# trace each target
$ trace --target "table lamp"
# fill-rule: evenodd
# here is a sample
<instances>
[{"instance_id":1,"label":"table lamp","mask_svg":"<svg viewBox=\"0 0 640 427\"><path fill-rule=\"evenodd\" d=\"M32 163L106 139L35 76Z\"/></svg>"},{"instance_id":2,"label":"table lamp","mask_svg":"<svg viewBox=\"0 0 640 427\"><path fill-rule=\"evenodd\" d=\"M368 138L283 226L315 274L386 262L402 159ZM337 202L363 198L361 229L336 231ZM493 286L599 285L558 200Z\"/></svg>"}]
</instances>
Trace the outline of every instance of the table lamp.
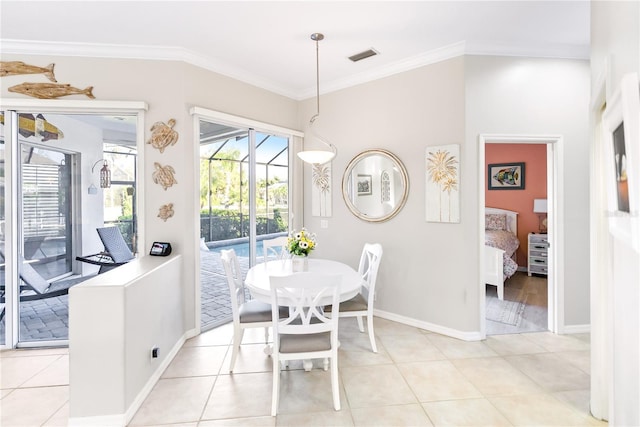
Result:
<instances>
[{"instance_id":1,"label":"table lamp","mask_svg":"<svg viewBox=\"0 0 640 427\"><path fill-rule=\"evenodd\" d=\"M534 199L533 212L537 214L539 219L539 233L543 234L547 234L547 199Z\"/></svg>"}]
</instances>

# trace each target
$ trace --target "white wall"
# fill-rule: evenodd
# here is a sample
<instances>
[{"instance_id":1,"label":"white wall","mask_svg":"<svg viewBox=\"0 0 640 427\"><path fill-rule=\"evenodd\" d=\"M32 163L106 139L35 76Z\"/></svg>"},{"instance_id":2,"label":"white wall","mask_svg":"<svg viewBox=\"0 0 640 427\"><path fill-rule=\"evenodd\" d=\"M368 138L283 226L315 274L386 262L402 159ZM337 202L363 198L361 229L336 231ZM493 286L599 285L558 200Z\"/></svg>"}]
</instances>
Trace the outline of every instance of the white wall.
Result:
<instances>
[{"instance_id":1,"label":"white wall","mask_svg":"<svg viewBox=\"0 0 640 427\"><path fill-rule=\"evenodd\" d=\"M599 350L592 353L592 378L591 407L595 417L608 419L611 425L640 425L640 286L640 255L610 235L611 244L608 252L595 257L592 261L599 264L594 271L594 278L605 277L593 283L593 294L601 297L602 301L595 302L592 306L594 323L592 334L592 348ZM630 72L640 73L640 2L594 1L591 5L591 71L594 109L598 110L602 101L610 100L611 95L618 89L621 77ZM601 203L594 206L593 216L599 217L606 208L603 204L604 200L594 193L594 198ZM605 100L599 100L597 95L601 83L605 83ZM597 144L595 123L592 123L592 145ZM596 221L591 233L600 232ZM595 180L604 180L605 176L595 176ZM594 156L594 162L602 162L601 158ZM593 170L603 170L595 166Z\"/></svg>"},{"instance_id":2,"label":"white wall","mask_svg":"<svg viewBox=\"0 0 640 427\"><path fill-rule=\"evenodd\" d=\"M589 66L588 61L495 57L468 56L466 63L466 141L469 147L474 147L480 134L531 135L562 135L564 145L564 163L559 166L564 184L564 198L560 201L564 206L565 222L558 226L563 228L565 244L563 274L564 300L564 324L558 326L561 331L568 326L589 326L589 213L589 161L588 124L589 88ZM475 195L467 193L462 199L471 205L476 199ZM465 170L477 177L477 161ZM468 225L474 232L478 231L475 223Z\"/></svg>"},{"instance_id":3,"label":"white wall","mask_svg":"<svg viewBox=\"0 0 640 427\"><path fill-rule=\"evenodd\" d=\"M431 145L461 144L462 191L475 191L474 176L465 172L473 161L473 149L465 148L464 119L464 58L460 57L404 73L321 96L321 114L313 128L337 147L338 153L332 164L332 184L333 216L328 219L329 229L320 229L320 218L311 216L311 201L308 196L305 201L305 226L318 235L319 245L313 256L335 258L356 268L364 242L379 242L385 248L378 275L376 309L426 327L442 327L449 333L461 335L478 330L477 301L469 293L474 277L473 268L460 268L475 263L476 250L464 241L472 236L465 233L465 224L475 216L470 205L463 205L462 224L439 224L425 222L425 148ZM395 218L383 223L367 223L357 218L347 209L341 194L342 176L350 160L362 151L381 147L393 153L404 163L408 173L410 189L406 205ZM316 109L315 98L301 102L300 126L306 126ZM311 194L311 168L305 166L305 194Z\"/></svg>"},{"instance_id":4,"label":"white wall","mask_svg":"<svg viewBox=\"0 0 640 427\"><path fill-rule=\"evenodd\" d=\"M333 217L329 219L329 230L320 229L319 218L311 216L309 199L305 206L305 226L319 234L318 256L332 256L355 266L363 242L378 241L386 248L379 272L377 309L401 317L418 325L465 338L480 330L478 281L480 265L478 218L478 135L482 133L535 134L562 134L565 142L565 162L561 167L565 183L566 238L565 269L565 313L566 325L589 325L588 224L588 117L589 69L587 61L468 56L428 66L388 78L321 96L322 112L318 131L338 147L338 155L333 162ZM345 208L341 195L342 173L350 159L360 152L372 148L385 148L398 155L408 169L410 188L407 204L398 216L386 223L368 224L356 218ZM461 144L461 224L425 223L425 147L445 144ZM314 99L302 103L300 120L304 123L314 112ZM309 169L305 173L305 190L310 191Z\"/></svg>"},{"instance_id":5,"label":"white wall","mask_svg":"<svg viewBox=\"0 0 640 427\"><path fill-rule=\"evenodd\" d=\"M181 280L184 298L184 323L188 331L200 326L195 324L195 276L197 272L198 229L195 220L198 210L199 182L197 178L196 145L194 141L193 119L188 111L193 105L294 129L297 118L297 102L255 87L181 62L21 55L1 55L1 61L19 60L29 64L43 64L56 63L56 80L79 88L92 87L97 100L146 101L150 107L145 115L145 142L150 136L150 128L155 122L176 119L175 129L180 135L178 142L161 153L148 144L140 155L143 162L142 176L146 181L143 197L146 212L139 212L140 220L145 226L145 242L139 242L139 251L146 254L152 241L168 241L172 243L174 253L183 254L185 266ZM155 162L175 168L177 184L165 190L151 180ZM166 222L157 217L159 206L170 202L174 203L175 215ZM7 92L8 85L2 85L0 95L4 98L29 98ZM86 187L81 195L92 200L97 196L87 196ZM78 95L64 99L88 99ZM34 76L32 82L42 76Z\"/></svg>"},{"instance_id":6,"label":"white wall","mask_svg":"<svg viewBox=\"0 0 640 427\"><path fill-rule=\"evenodd\" d=\"M69 375L70 379L69 396L70 425L126 425L184 342L185 327L182 321L182 300L180 278L182 271L182 258L179 254L166 258L147 256L97 276L71 288L69 294ZM151 350L154 346L159 348L158 358L151 358Z\"/></svg>"}]
</instances>

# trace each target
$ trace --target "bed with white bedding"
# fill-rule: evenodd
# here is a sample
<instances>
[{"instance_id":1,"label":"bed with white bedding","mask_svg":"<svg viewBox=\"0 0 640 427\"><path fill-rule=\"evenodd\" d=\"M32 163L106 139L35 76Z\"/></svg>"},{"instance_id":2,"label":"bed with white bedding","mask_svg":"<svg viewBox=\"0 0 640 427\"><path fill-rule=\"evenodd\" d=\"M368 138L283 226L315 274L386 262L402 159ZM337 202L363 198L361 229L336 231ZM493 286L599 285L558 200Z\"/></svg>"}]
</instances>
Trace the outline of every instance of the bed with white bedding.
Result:
<instances>
[{"instance_id":1,"label":"bed with white bedding","mask_svg":"<svg viewBox=\"0 0 640 427\"><path fill-rule=\"evenodd\" d=\"M496 208L485 207L485 214L485 283L496 286L499 300L504 299L504 281L515 273L518 266L515 260L515 252L520 244L517 235L517 212Z\"/></svg>"}]
</instances>

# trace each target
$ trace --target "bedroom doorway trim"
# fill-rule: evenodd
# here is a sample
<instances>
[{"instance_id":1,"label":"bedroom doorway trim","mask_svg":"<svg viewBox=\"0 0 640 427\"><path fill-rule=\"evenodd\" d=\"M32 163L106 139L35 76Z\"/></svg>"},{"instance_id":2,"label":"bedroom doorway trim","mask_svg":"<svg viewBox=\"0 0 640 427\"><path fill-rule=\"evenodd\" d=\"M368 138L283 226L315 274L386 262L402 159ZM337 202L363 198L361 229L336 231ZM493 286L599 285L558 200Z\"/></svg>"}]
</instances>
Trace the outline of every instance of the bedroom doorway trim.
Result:
<instances>
[{"instance_id":1,"label":"bedroom doorway trim","mask_svg":"<svg viewBox=\"0 0 640 427\"><path fill-rule=\"evenodd\" d=\"M484 247L485 235L484 219L485 197L485 152L486 144L545 144L547 148L547 194L549 209L548 215L550 271L548 277L548 330L554 333L562 333L564 322L564 247L564 209L562 204L564 187L563 178L558 167L563 164L563 137L559 135L520 135L498 134L479 134L479 142L478 193L479 249L480 259L484 259ZM486 338L485 302L484 263L479 262L479 296L480 330L482 339Z\"/></svg>"}]
</instances>

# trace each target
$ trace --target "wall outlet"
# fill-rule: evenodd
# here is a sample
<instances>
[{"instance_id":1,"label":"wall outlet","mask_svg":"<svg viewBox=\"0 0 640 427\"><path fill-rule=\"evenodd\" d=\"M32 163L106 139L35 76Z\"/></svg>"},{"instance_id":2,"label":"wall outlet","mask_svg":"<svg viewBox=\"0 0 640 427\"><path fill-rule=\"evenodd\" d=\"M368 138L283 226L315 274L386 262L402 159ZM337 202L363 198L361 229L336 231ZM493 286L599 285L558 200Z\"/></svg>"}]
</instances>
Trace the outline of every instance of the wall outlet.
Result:
<instances>
[{"instance_id":1,"label":"wall outlet","mask_svg":"<svg viewBox=\"0 0 640 427\"><path fill-rule=\"evenodd\" d=\"M151 359L158 358L159 354L159 348L157 346L153 346L151 350Z\"/></svg>"}]
</instances>

